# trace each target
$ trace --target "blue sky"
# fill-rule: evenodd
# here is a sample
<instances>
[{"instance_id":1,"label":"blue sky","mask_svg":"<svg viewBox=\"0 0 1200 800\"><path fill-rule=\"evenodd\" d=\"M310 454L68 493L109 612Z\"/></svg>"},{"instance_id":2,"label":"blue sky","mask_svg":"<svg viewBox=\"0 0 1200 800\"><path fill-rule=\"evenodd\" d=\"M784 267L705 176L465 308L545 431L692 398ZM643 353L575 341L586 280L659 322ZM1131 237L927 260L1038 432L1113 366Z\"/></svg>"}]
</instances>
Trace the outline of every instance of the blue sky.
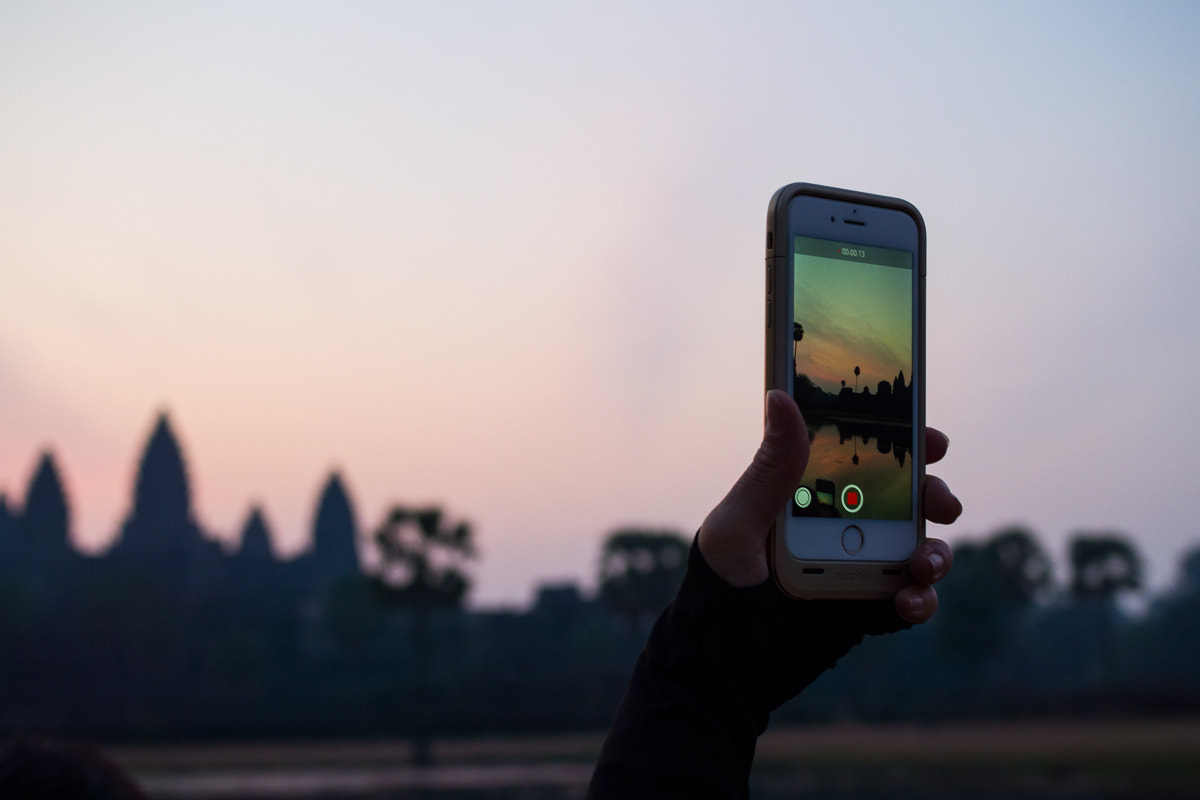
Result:
<instances>
[{"instance_id":1,"label":"blue sky","mask_svg":"<svg viewBox=\"0 0 1200 800\"><path fill-rule=\"evenodd\" d=\"M984 534L1012 521L1028 523L1057 555L1075 530L1120 530L1137 538L1157 586L1168 584L1175 555L1200 541L1190 504L1200 426L1192 407L1200 382L1188 359L1200 343L1195 219L1200 215L1200 7L1186 3L979 3L305 4L8 3L0 13L0 491L19 497L42 447L57 452L72 496L76 538L103 548L126 510L136 456L159 409L168 409L184 441L202 523L233 541L252 503L263 503L281 553L303 547L318 489L329 469L342 468L365 525L375 525L390 502L437 502L474 524L482 551L475 602L524 602L536 580L592 578L602 535L620 524L643 524L692 531L748 461L761 430L763 235L766 201L778 186L798 179L905 197L922 209L929 230L929 420L952 436L951 456L940 468L968 508L947 539Z\"/></svg>"}]
</instances>

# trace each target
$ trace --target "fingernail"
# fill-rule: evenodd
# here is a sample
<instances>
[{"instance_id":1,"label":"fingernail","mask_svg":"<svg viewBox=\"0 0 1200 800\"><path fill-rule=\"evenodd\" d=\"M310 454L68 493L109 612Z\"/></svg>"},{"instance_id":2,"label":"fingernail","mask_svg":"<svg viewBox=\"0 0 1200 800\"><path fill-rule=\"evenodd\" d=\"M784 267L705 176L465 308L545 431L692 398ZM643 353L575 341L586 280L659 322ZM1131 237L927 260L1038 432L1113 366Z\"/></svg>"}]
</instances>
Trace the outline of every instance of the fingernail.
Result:
<instances>
[{"instance_id":1,"label":"fingernail","mask_svg":"<svg viewBox=\"0 0 1200 800\"><path fill-rule=\"evenodd\" d=\"M777 412L773 411L773 405L770 392L765 396L765 433L769 436L773 436L778 434L778 429Z\"/></svg>"},{"instance_id":2,"label":"fingernail","mask_svg":"<svg viewBox=\"0 0 1200 800\"><path fill-rule=\"evenodd\" d=\"M941 554L935 551L930 553L928 556L928 561L936 578L940 578L942 576L945 565L945 559Z\"/></svg>"},{"instance_id":3,"label":"fingernail","mask_svg":"<svg viewBox=\"0 0 1200 800\"><path fill-rule=\"evenodd\" d=\"M919 594L915 594L908 598L907 606L910 617L920 617L924 611L925 605L925 598Z\"/></svg>"}]
</instances>

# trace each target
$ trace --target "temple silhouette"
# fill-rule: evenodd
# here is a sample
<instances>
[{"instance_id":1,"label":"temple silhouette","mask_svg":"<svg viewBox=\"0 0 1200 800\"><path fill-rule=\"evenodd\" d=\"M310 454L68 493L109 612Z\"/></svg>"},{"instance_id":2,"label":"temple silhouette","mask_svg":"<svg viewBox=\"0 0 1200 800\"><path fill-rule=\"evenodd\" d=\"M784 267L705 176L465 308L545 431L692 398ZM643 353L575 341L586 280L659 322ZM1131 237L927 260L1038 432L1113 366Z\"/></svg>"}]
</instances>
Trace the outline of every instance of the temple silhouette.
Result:
<instances>
[{"instance_id":1,"label":"temple silhouette","mask_svg":"<svg viewBox=\"0 0 1200 800\"><path fill-rule=\"evenodd\" d=\"M299 605L320 595L340 580L360 576L361 568L356 542L359 534L352 505L341 476L335 471L327 477L314 515L310 548L299 556L284 562L276 557L271 543L272 535L262 507L251 507L236 548L232 552L202 529L196 518L184 454L166 412L157 417L138 464L131 507L108 551L93 558L76 553L70 541L67 498L52 453L43 454L29 489L23 512L17 519L6 506L9 518L16 520L9 535L12 557L3 563L39 576L38 581L50 587L83 571L123 578L145 588L163 602L185 613L201 613L225 599L250 593L265 596L281 592L292 594Z\"/></svg>"},{"instance_id":2,"label":"temple silhouette","mask_svg":"<svg viewBox=\"0 0 1200 800\"><path fill-rule=\"evenodd\" d=\"M648 582L625 557L592 595L573 584L543 585L529 610L465 610L458 591L451 602L421 603L429 591L399 591L380 582L380 535L390 523L430 540L459 541L469 526L446 519L440 508L392 508L379 526L362 529L343 475L327 474L315 495L309 549L287 560L275 554L268 511L250 506L236 544L221 544L201 526L193 502L184 450L167 414L156 417L137 466L129 510L106 552L88 556L72 546L70 502L53 453L41 454L21 500L0 496L0 734L29 733L121 740L365 737L604 728L608 725L654 618L681 576ZM1115 598L1143 590L1141 559L1134 540L1111 532L1080 533L1072 541L1070 582L1053 581L1050 560L1032 533L1017 528L956 545L956 567L938 589L945 606L930 624L864 645L795 701L772 715L782 719L846 718L1087 713L1098 704L1127 714L1200 709L1200 545L1182 560L1180 578L1136 619L1126 616ZM643 547L662 538L644 530L614 533L608 540ZM408 552L414 565L431 561L424 550ZM618 602L620 586L633 591L630 607Z\"/></svg>"},{"instance_id":3,"label":"temple silhouette","mask_svg":"<svg viewBox=\"0 0 1200 800\"><path fill-rule=\"evenodd\" d=\"M249 508L236 544L222 544L201 526L194 508L186 458L168 414L156 417L137 464L130 507L109 547L98 555L83 554L72 545L69 501L54 454L42 453L21 503L0 497L0 733L39 731L77 736L144 737L354 735L467 729L482 719L518 719L518 726L562 726L568 718L603 724L619 696L636 650L595 601L583 598L576 587L553 587L528 614L504 611L467 614L459 601L430 610L400 606L365 568L359 552L374 543L360 527L346 482L336 470L327 475L316 496L308 549L286 560L275 554L269 517L260 505ZM567 657L572 666L592 662L588 672L565 669L554 631L546 627L547 614L566 626L582 625L587 632ZM591 678L592 700L572 706L563 699L579 695L585 673ZM440 508L405 511L416 521L442 518ZM531 702L522 688L536 675L543 700ZM474 643L471 653L462 649L464 636Z\"/></svg>"},{"instance_id":4,"label":"temple silhouette","mask_svg":"<svg viewBox=\"0 0 1200 800\"><path fill-rule=\"evenodd\" d=\"M222 544L201 528L193 505L187 463L168 414L158 415L138 463L130 508L109 548L99 555L83 555L71 543L69 502L54 454L42 453L20 508L0 495L0 638L6 646L0 656L0 702L19 713L22 708L41 728L136 729L147 727L141 717L164 716L148 728L175 729L223 724L205 708L227 711L230 698L251 699L264 682L287 678L297 690L309 677L286 665L305 662L300 654L336 651L338 624L330 624L331 599L340 585L364 581L358 550L359 529L344 481L336 471L327 476L313 514L311 546L298 556L284 561L276 556L266 515L261 507L251 507L235 548Z\"/></svg>"}]
</instances>

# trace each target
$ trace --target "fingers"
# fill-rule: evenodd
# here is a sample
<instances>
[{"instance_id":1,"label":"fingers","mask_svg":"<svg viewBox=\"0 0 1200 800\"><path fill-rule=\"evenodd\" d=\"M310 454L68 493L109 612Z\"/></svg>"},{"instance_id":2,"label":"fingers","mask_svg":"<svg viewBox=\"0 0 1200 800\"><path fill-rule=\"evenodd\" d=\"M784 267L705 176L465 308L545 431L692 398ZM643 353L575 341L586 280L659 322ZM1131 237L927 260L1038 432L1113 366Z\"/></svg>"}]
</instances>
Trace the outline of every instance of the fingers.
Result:
<instances>
[{"instance_id":1,"label":"fingers","mask_svg":"<svg viewBox=\"0 0 1200 800\"><path fill-rule=\"evenodd\" d=\"M949 439L947 435L939 430L926 427L926 463L934 463L941 460L946 454L949 443Z\"/></svg>"},{"instance_id":2,"label":"fingers","mask_svg":"<svg viewBox=\"0 0 1200 800\"><path fill-rule=\"evenodd\" d=\"M766 423L763 440L750 465L723 500L713 510L701 526L698 545L713 571L732 585L746 586L759 584L768 577L764 541L773 522L802 478L808 460L809 446L806 426L798 407L786 391L772 390L766 397Z\"/></svg>"},{"instance_id":3,"label":"fingers","mask_svg":"<svg viewBox=\"0 0 1200 800\"><path fill-rule=\"evenodd\" d=\"M910 559L910 570L916 585L906 587L898 592L894 600L897 613L904 619L915 624L924 623L937 612L938 600L936 591L931 585L944 577L953 565L953 552L945 542L933 538L922 541ZM929 521L941 524L951 524L962 514L963 506L944 481L936 476L927 475L923 489L923 503L925 516ZM934 463L945 456L949 441L947 436L936 429L926 428L926 463Z\"/></svg>"},{"instance_id":4,"label":"fingers","mask_svg":"<svg viewBox=\"0 0 1200 800\"><path fill-rule=\"evenodd\" d=\"M938 599L936 591L930 585L906 587L898 592L895 598L895 608L899 616L911 623L918 624L925 622L936 613L938 606Z\"/></svg>"},{"instance_id":5,"label":"fingers","mask_svg":"<svg viewBox=\"0 0 1200 800\"><path fill-rule=\"evenodd\" d=\"M961 501L953 494L943 480L935 476L926 475L923 496L924 513L927 520L940 524L949 524L955 521L962 512L963 508Z\"/></svg>"},{"instance_id":6,"label":"fingers","mask_svg":"<svg viewBox=\"0 0 1200 800\"><path fill-rule=\"evenodd\" d=\"M911 574L916 584L902 589L896 594L894 602L897 613L904 619L915 624L924 623L936 613L938 606L938 599L936 591L931 585L944 577L953 565L953 553L946 543L938 539L926 539L915 550L909 562Z\"/></svg>"},{"instance_id":7,"label":"fingers","mask_svg":"<svg viewBox=\"0 0 1200 800\"><path fill-rule=\"evenodd\" d=\"M941 524L949 524L955 521L962 512L962 504L941 479L934 476L927 476L923 492L926 519ZM939 430L926 427L926 463L934 463L941 460L946 454L949 443L949 437Z\"/></svg>"},{"instance_id":8,"label":"fingers","mask_svg":"<svg viewBox=\"0 0 1200 800\"><path fill-rule=\"evenodd\" d=\"M943 578L951 568L953 564L953 554L950 547L942 540L929 538L923 541L914 552L910 559L909 565L912 576L917 584L926 585L932 584Z\"/></svg>"}]
</instances>

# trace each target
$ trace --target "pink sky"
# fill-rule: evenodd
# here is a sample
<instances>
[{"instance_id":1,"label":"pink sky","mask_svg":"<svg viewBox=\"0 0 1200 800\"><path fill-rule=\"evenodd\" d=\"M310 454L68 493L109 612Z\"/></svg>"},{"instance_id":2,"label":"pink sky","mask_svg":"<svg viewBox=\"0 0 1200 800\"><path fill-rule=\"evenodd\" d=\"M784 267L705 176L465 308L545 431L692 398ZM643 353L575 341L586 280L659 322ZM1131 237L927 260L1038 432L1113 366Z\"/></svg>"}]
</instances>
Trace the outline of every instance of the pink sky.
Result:
<instances>
[{"instance_id":1,"label":"pink sky","mask_svg":"<svg viewBox=\"0 0 1200 800\"><path fill-rule=\"evenodd\" d=\"M0 491L19 499L42 447L53 447L69 486L77 539L93 548L108 542L126 509L135 461L159 409L169 409L186 451L201 521L223 539L235 537L252 503L263 503L282 552L304 547L316 494L330 468L343 470L363 525L374 525L391 502L438 503L475 526L481 549L475 603L523 603L540 579L592 579L603 534L628 523L693 531L752 455L761 425L763 229L767 199L779 185L801 179L905 197L922 209L929 229L929 420L952 433L952 456L942 468L968 506L951 539L1027 521L1057 555L1076 529L1119 529L1137 537L1161 587L1178 552L1200 541L1195 522L1172 498L1189 496L1199 429L1190 401L1200 390L1182 355L1200 346L1191 222L1200 212L1200 110L1186 99L1200 92L1200 12L1190 6L875 6L869 14L799 4L591 9L542 6L437 8L214 4L184 8L2 7L0 25Z\"/></svg>"}]
</instances>

